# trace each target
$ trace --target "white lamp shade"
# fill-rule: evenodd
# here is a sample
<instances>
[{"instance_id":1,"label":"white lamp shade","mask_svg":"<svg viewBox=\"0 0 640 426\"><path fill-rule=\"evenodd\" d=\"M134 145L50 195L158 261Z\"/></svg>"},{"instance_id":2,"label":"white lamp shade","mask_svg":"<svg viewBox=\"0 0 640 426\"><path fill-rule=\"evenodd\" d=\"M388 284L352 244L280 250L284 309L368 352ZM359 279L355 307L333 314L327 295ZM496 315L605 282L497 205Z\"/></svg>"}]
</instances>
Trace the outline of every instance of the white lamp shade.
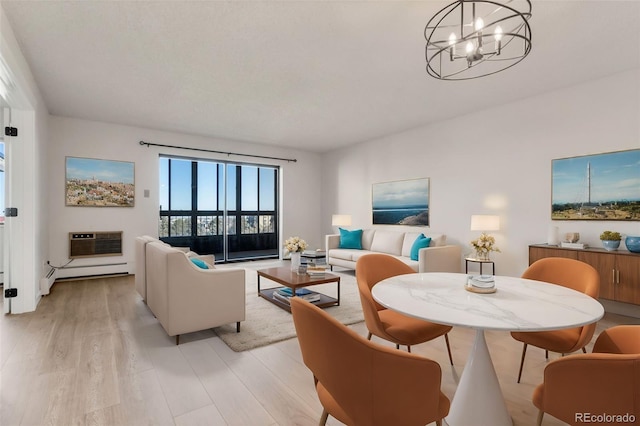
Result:
<instances>
[{"instance_id":1,"label":"white lamp shade","mask_svg":"<svg viewBox=\"0 0 640 426\"><path fill-rule=\"evenodd\" d=\"M332 216L332 226L350 226L352 222L351 219L351 215L335 214L333 215Z\"/></svg>"},{"instance_id":2,"label":"white lamp shade","mask_svg":"<svg viewBox=\"0 0 640 426\"><path fill-rule=\"evenodd\" d=\"M499 216L495 215L472 215L471 218L471 227L470 227L472 231L496 231L500 229L499 224Z\"/></svg>"}]
</instances>

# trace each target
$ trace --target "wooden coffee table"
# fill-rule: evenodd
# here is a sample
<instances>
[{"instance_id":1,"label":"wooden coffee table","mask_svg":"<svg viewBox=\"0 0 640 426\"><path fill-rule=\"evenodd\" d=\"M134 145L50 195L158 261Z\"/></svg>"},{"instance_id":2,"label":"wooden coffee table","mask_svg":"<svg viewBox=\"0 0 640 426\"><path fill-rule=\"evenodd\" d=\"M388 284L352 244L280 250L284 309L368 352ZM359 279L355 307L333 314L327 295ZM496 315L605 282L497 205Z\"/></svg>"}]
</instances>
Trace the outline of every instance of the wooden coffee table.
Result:
<instances>
[{"instance_id":1,"label":"wooden coffee table","mask_svg":"<svg viewBox=\"0 0 640 426\"><path fill-rule=\"evenodd\" d=\"M271 280L285 287L291 288L294 292L298 289L326 283L337 283L337 299L321 293L313 292L320 295L320 300L312 303L321 308L332 306L336 306L340 304L340 277L334 274L326 273L321 277L312 277L307 274L300 274L293 272L289 266L280 267L258 270L257 287L258 295L291 313L290 305L285 302L274 298L273 292L282 287L261 289L261 277Z\"/></svg>"}]
</instances>

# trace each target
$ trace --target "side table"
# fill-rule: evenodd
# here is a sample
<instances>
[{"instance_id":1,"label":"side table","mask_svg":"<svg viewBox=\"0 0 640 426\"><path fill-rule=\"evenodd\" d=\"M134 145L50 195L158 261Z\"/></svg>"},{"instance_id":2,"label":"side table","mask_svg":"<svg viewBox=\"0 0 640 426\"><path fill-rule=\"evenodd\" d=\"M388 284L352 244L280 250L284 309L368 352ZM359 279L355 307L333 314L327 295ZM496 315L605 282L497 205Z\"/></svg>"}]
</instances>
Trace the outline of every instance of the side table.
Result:
<instances>
[{"instance_id":1,"label":"side table","mask_svg":"<svg viewBox=\"0 0 640 426\"><path fill-rule=\"evenodd\" d=\"M492 269L492 275L495 275L495 265L494 261L490 260L481 260L474 258L469 257L465 258L465 273L469 274L469 262L475 263L479 263L480 275L483 275L483 265L486 264L490 264Z\"/></svg>"}]
</instances>

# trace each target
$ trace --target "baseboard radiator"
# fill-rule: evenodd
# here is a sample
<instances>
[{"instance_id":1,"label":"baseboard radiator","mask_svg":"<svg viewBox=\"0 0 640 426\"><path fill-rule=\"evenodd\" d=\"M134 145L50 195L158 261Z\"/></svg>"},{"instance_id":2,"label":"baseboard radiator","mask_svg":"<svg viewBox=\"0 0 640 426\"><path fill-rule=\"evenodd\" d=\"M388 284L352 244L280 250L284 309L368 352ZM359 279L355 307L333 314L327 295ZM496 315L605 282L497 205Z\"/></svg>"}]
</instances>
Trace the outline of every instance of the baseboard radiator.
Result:
<instances>
[{"instance_id":1,"label":"baseboard radiator","mask_svg":"<svg viewBox=\"0 0 640 426\"><path fill-rule=\"evenodd\" d=\"M111 276L129 275L129 266L127 262L118 262L116 263L94 264L67 266L58 269L56 279L59 280L71 279L96 278Z\"/></svg>"},{"instance_id":2,"label":"baseboard radiator","mask_svg":"<svg viewBox=\"0 0 640 426\"><path fill-rule=\"evenodd\" d=\"M56 270L53 268L51 268L47 275L44 277L40 279L40 289L41 295L47 295L50 293L50 289L54 282L55 282L56 276Z\"/></svg>"}]
</instances>

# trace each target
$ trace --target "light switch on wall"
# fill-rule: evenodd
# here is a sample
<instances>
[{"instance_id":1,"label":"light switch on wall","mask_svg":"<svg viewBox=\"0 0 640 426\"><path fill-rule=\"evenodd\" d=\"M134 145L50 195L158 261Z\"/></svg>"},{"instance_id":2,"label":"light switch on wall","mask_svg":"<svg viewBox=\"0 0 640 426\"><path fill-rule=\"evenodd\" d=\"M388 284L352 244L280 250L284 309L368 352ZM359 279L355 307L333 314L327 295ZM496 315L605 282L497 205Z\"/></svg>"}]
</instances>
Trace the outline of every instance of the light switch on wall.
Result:
<instances>
[{"instance_id":1,"label":"light switch on wall","mask_svg":"<svg viewBox=\"0 0 640 426\"><path fill-rule=\"evenodd\" d=\"M150 196L150 190L146 189L144 191L144 198L149 198Z\"/></svg>"}]
</instances>

